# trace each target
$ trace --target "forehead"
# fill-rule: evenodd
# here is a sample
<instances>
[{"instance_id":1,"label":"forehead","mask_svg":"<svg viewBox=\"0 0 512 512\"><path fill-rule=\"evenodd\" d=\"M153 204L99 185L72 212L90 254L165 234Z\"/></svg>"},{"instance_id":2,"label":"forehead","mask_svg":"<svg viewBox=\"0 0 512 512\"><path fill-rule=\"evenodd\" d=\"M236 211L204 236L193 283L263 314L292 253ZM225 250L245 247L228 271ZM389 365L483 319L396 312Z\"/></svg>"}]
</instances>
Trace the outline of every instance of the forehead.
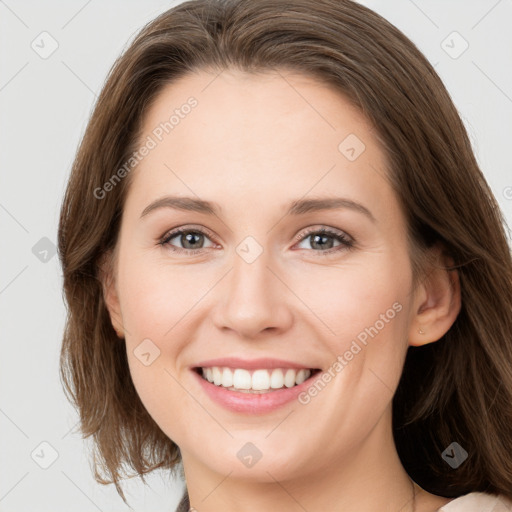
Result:
<instances>
[{"instance_id":1,"label":"forehead","mask_svg":"<svg viewBox=\"0 0 512 512\"><path fill-rule=\"evenodd\" d=\"M211 129L208 139L213 146L222 143L228 132L232 143L244 137L258 135L258 140L273 140L273 136L280 131L289 133L287 138L284 132L282 138L291 141L293 135L304 136L314 142L317 130L324 136L330 132L335 141L348 130L359 133L362 138L372 137L373 128L358 108L352 105L342 93L312 77L288 71L268 71L255 74L230 69L219 72L197 71L186 75L164 86L156 96L143 119L143 132L148 133L163 131L160 135L168 140L179 140L181 134L190 140L193 135L187 129L192 123L184 121L189 118L194 120L193 126L198 135L202 135L202 129ZM233 133L233 128L240 128L239 132Z\"/></svg>"},{"instance_id":2,"label":"forehead","mask_svg":"<svg viewBox=\"0 0 512 512\"><path fill-rule=\"evenodd\" d=\"M160 91L143 118L140 144L149 144L153 147L135 168L133 186L140 195L153 198L158 189L162 194L170 188L186 195L239 197L242 202L257 192L265 193L269 200L285 193L296 199L310 192L345 192L358 194L362 185L376 193L382 192L385 158L371 124L342 94L331 87L305 75L281 71L252 74L234 70L225 70L221 72L196 71L168 84Z\"/></svg>"}]
</instances>

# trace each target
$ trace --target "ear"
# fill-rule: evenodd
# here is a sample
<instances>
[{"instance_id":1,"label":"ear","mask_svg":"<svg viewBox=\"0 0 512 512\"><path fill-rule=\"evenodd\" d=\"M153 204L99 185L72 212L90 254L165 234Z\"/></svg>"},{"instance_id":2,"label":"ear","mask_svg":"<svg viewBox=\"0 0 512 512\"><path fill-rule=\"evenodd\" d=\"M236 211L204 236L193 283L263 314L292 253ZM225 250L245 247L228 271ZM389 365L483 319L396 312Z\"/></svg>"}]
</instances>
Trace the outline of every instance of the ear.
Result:
<instances>
[{"instance_id":1,"label":"ear","mask_svg":"<svg viewBox=\"0 0 512 512\"><path fill-rule=\"evenodd\" d=\"M112 325L118 337L122 339L125 337L119 298L116 283L114 265L115 256L111 250L109 250L100 257L98 265L99 277L102 285L104 301L110 316Z\"/></svg>"},{"instance_id":2,"label":"ear","mask_svg":"<svg viewBox=\"0 0 512 512\"><path fill-rule=\"evenodd\" d=\"M414 314L410 325L409 336L409 344L413 346L421 346L439 340L451 327L459 314L461 306L460 281L457 270L449 270L445 267L453 266L453 260L444 253L443 249L439 244L431 249L434 262L416 291L413 307Z\"/></svg>"}]
</instances>

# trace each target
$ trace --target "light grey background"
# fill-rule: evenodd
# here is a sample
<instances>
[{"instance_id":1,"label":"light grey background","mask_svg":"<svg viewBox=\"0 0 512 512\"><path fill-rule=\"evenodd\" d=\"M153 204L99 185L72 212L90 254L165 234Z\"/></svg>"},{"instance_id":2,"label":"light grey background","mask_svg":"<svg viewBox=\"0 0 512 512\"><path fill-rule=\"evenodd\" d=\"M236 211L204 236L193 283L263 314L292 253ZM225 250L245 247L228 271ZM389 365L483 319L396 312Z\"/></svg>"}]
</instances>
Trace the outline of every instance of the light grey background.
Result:
<instances>
[{"instance_id":1,"label":"light grey background","mask_svg":"<svg viewBox=\"0 0 512 512\"><path fill-rule=\"evenodd\" d=\"M144 24L178 2L162 1L36 1L0 0L0 157L1 161L0 214L2 253L0 280L1 327L0 388L0 512L121 511L128 510L112 486L101 486L94 481L89 464L89 444L70 432L78 417L65 398L58 376L58 358L65 315L61 289L61 271L57 256L53 255L60 205L74 154L108 70L122 50ZM512 136L512 0L368 0L361 2L383 15L412 39L434 65L447 86L469 132L476 155L508 222L512 226L512 161L509 156ZM129 500L136 511L174 511L184 484L178 480L171 485L157 472L148 478L150 488L135 479L124 484ZM51 462L52 450L41 442L49 443L59 457L45 470L38 465ZM30 46L35 46L39 52L50 51L54 39L59 47L45 59ZM51 36L39 35L46 30Z\"/></svg>"}]
</instances>

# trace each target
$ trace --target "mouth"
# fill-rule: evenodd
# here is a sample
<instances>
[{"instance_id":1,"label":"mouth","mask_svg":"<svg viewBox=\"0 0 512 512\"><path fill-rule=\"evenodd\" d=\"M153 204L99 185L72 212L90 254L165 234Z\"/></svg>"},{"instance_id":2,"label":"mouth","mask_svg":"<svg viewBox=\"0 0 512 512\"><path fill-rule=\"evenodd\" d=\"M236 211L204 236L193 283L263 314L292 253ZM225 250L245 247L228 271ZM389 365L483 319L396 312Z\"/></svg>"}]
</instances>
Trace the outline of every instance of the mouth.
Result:
<instances>
[{"instance_id":1,"label":"mouth","mask_svg":"<svg viewBox=\"0 0 512 512\"><path fill-rule=\"evenodd\" d=\"M296 387L314 378L322 370L317 368L265 368L255 369L233 368L225 366L209 366L207 367L195 367L191 369L196 373L204 380L220 388L241 393L256 394L265 394Z\"/></svg>"}]
</instances>

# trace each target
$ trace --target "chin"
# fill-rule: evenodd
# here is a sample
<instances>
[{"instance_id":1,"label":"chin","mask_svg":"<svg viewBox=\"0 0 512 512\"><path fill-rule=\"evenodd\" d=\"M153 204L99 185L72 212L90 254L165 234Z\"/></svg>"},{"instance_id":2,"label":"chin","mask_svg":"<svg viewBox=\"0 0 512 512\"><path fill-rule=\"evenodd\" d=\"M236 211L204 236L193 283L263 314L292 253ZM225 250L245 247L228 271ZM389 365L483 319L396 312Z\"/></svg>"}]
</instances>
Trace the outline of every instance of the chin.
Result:
<instances>
[{"instance_id":1,"label":"chin","mask_svg":"<svg viewBox=\"0 0 512 512\"><path fill-rule=\"evenodd\" d=\"M295 448L288 450L284 449L282 443L274 443L270 440L259 440L250 441L248 436L242 436L243 439L238 438L226 440L225 444L220 445L213 440L204 450L199 450L202 463L217 473L230 476L230 478L238 478L251 481L275 483L275 479L279 481L298 477L305 469L303 448L305 443L301 440L301 452L297 452ZM262 438L269 434L267 430L259 437ZM204 459L206 453L208 458Z\"/></svg>"}]
</instances>

